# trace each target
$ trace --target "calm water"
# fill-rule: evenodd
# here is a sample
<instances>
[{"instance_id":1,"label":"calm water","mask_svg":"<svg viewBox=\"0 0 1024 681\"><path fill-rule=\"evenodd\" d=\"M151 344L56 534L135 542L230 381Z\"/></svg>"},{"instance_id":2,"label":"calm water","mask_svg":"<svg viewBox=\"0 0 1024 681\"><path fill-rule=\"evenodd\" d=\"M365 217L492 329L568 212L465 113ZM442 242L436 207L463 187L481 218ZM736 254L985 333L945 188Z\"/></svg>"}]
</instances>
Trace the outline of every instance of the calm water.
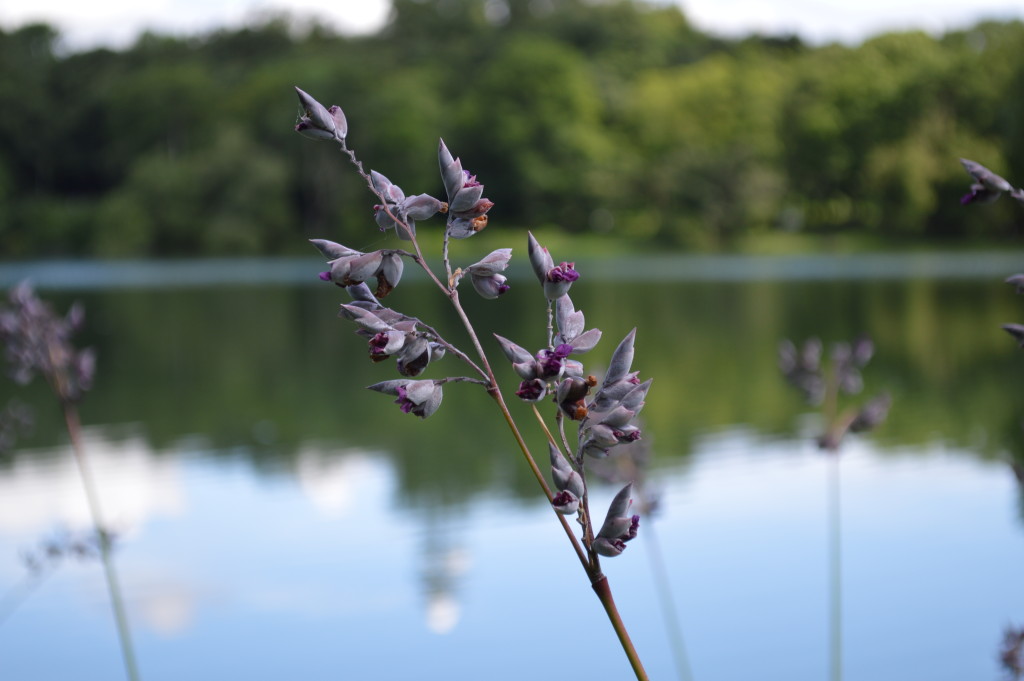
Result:
<instances>
[{"instance_id":1,"label":"calm water","mask_svg":"<svg viewBox=\"0 0 1024 681\"><path fill-rule=\"evenodd\" d=\"M639 326L635 368L656 379L643 416L654 457L644 485L662 504L623 556L604 563L622 613L652 678L665 679L792 681L827 679L836 659L846 680L1000 680L998 652L1004 626L1024 624L1024 505L1009 461L1024 461L1024 356L998 326L1024 319L1024 304L1001 279L1017 271L1012 255L915 259L903 277L894 259L680 261L671 280L667 260L628 281L580 281L573 300L606 335L587 363L597 370L623 334ZM215 286L197 275L173 289L157 283L182 280L168 270L147 281L76 272L81 291L45 290L60 308L82 299L90 317L84 340L98 347L102 372L82 411L105 512L121 537L116 556L144 680L193 679L518 679L570 674L597 679L629 679L627 665L570 549L490 405L467 386L448 386L442 410L425 422L401 414L388 399L361 387L394 376L393 366L365 361L365 345L335 314L340 290L292 282L296 263L265 263L261 284L222 272ZM37 407L36 432L0 461L0 679L15 681L124 678L106 588L98 561L66 561L40 582L30 582L18 556L61 531L89 527L77 472L45 393L36 386L18 394ZM781 338L849 339L864 331L876 339L876 356L865 372L866 396L885 389L895 398L889 422L873 435L850 440L836 463L813 446L818 421L778 375L774 351ZM542 342L542 314L533 285L524 279L500 302L467 301L482 324L531 347ZM397 289L392 305L454 330L444 304L410 286ZM613 490L601 487L594 505L605 506ZM529 412L514 405L527 429Z\"/></svg>"}]
</instances>

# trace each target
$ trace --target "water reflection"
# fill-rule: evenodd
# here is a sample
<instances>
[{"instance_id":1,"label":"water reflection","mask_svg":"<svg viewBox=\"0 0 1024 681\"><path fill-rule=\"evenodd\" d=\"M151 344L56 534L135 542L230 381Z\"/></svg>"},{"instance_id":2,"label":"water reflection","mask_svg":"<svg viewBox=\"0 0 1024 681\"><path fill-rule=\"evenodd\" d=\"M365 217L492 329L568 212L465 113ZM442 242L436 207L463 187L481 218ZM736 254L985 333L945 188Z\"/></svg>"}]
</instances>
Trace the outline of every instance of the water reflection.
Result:
<instances>
[{"instance_id":1,"label":"water reflection","mask_svg":"<svg viewBox=\"0 0 1024 681\"><path fill-rule=\"evenodd\" d=\"M629 673L533 482L503 437L502 423L468 391L446 391L444 408L428 421L406 418L384 397L361 390L391 370L360 359L366 348L334 314L339 296L329 288L267 285L165 290L96 290L83 294L101 363L96 392L82 407L89 429L87 445L110 521L122 535L117 554L144 679L464 678L486 669L494 680L529 678L542 669L565 669L567 646L588 652L571 658L575 674L619 679ZM1024 450L1024 400L1017 390L1024 362L999 325L1019 317L1019 302L1002 283L1002 268L990 281L895 280L609 283L581 289L576 305L612 339L639 325L637 368L657 378L644 414L655 447L650 478L662 501L656 527L671 589L658 587L642 533L624 556L608 564L620 607L653 678L676 676L669 628L658 614L664 599L673 601L694 679L747 678L756 659L758 679L819 679L829 671L828 462L813 443L821 425L779 378L774 355L779 339L817 334L829 341L870 331L878 349L864 380L892 390L895 406L883 430L848 442L842 461L842 671L848 679L996 679L1000 631L1024 618L1024 595L1015 587L1024 555L1020 487L1010 465ZM117 653L97 565L67 563L42 584L0 626L0 677L18 679L119 678ZM56 419L30 389L23 398L38 405L36 434L0 461L0 594L25 576L18 553L57 529L89 527L84 498ZM500 307L475 307L500 334L521 336L539 312L535 300L511 298ZM421 298L412 287L396 305L414 307L442 325L452 321L442 304ZM574 622L571 643L551 633L552 618ZM595 361L607 360L610 347L595 350Z\"/></svg>"}]
</instances>

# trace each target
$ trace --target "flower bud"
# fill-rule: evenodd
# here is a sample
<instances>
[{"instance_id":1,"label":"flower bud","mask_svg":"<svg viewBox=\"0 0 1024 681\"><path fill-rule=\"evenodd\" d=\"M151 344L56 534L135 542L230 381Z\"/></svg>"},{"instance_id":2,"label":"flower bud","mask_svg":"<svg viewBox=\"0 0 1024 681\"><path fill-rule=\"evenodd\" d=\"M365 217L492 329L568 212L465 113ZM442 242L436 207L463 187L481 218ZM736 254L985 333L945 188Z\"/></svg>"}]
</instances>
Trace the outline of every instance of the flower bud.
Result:
<instances>
[{"instance_id":1,"label":"flower bud","mask_svg":"<svg viewBox=\"0 0 1024 681\"><path fill-rule=\"evenodd\" d=\"M344 116L337 107L331 107L338 110L332 113L315 99L299 88L295 87L301 105L304 113L295 127L296 132L313 139L323 140L328 139L343 139L347 131L347 125L344 121ZM339 121L342 125L342 131L338 128Z\"/></svg>"},{"instance_id":2,"label":"flower bud","mask_svg":"<svg viewBox=\"0 0 1024 681\"><path fill-rule=\"evenodd\" d=\"M563 490L556 494L552 499L552 505L558 514L567 515L573 515L577 513L580 505L580 499L571 492L567 490Z\"/></svg>"},{"instance_id":3,"label":"flower bud","mask_svg":"<svg viewBox=\"0 0 1024 681\"><path fill-rule=\"evenodd\" d=\"M412 413L422 418L426 418L434 413L441 403L443 396L441 384L431 380L410 381L406 380L391 380L369 386L369 389L397 396L396 402L404 413Z\"/></svg>"},{"instance_id":4,"label":"flower bud","mask_svg":"<svg viewBox=\"0 0 1024 681\"><path fill-rule=\"evenodd\" d=\"M611 503L603 525L596 537L593 547L595 551L602 555L613 557L621 554L625 547L625 543L636 537L638 532L639 520L639 515L627 515L628 509L632 503L631 496L632 483L628 483L613 499Z\"/></svg>"}]
</instances>

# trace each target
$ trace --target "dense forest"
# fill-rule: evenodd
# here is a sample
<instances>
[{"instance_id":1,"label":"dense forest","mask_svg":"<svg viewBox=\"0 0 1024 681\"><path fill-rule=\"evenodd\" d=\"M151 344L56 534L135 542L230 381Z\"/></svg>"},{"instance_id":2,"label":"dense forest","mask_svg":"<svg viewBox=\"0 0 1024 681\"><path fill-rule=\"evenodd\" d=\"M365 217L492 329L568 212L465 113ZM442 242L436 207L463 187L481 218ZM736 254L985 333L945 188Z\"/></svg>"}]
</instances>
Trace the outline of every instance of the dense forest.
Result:
<instances>
[{"instance_id":1,"label":"dense forest","mask_svg":"<svg viewBox=\"0 0 1024 681\"><path fill-rule=\"evenodd\" d=\"M293 17L270 17L247 28L187 37L143 35L129 49L64 53L57 31L39 24L0 33L0 252L6 258L78 255L107 257L310 253L304 237L321 236L364 243L372 223L373 198L333 145L313 142L293 134L297 103L291 86L299 85L325 103L342 105L350 123L349 144L364 162L412 193L442 194L435 156L439 136L479 176L492 200L491 224L610 234L636 248L727 249L760 234L867 234L885 241L959 240L1012 233L1024 226L1022 206L1009 200L967 209L957 203L970 182L957 157L972 158L1022 185L1024 177L1024 23L985 23L938 37L920 33L886 34L854 46L808 46L795 37L718 38L697 31L678 8L629 1L554 0L544 4L510 1L499 14L486 0L395 0L391 19L377 35L346 37Z\"/></svg>"}]
</instances>

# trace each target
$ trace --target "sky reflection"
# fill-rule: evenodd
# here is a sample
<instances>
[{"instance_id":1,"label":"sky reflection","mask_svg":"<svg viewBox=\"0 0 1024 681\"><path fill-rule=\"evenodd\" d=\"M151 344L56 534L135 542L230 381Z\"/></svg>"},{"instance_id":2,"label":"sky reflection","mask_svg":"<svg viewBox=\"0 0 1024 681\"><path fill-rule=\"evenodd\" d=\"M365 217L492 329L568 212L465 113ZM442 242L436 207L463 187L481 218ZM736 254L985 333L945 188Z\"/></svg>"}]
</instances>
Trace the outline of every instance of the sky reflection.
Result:
<instances>
[{"instance_id":1,"label":"sky reflection","mask_svg":"<svg viewBox=\"0 0 1024 681\"><path fill-rule=\"evenodd\" d=\"M525 504L496 489L455 508L405 505L390 460L373 452L306 443L288 471L259 475L245 458L210 458L198 447L154 453L135 437L108 437L93 429L88 442L107 514L123 532L117 556L144 679L463 678L487 667L489 679L517 679L570 664L578 673L618 679L628 672L577 564L544 503ZM669 638L660 615L659 592L643 542L657 540L666 563L690 665L697 679L747 678L756 659L757 679L823 679L828 668L829 595L827 497L828 459L807 442L765 438L746 428L726 428L701 435L690 463L655 471L663 508L623 556L605 565L624 615L653 678L675 677ZM868 440L853 440L841 456L843 666L850 679L998 679L995 657L1003 626L1024 620L1024 598L1016 587L1024 552L1015 481L1009 467L937 445L880 451ZM63 564L0 624L0 677L13 679L120 678L121 671L99 563ZM0 471L0 590L15 587L23 575L17 553L59 527L86 527L87 518L70 455L57 451ZM615 492L609 487L595 494L598 508Z\"/></svg>"}]
</instances>

